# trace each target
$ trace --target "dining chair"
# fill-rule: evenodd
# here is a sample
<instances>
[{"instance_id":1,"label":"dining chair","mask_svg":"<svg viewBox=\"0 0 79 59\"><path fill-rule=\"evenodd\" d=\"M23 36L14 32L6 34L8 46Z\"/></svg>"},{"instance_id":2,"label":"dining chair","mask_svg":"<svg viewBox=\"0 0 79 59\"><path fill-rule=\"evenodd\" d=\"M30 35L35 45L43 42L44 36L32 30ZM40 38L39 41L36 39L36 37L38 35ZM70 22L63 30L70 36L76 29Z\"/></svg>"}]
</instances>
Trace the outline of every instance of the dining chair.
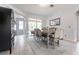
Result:
<instances>
[{"instance_id":1,"label":"dining chair","mask_svg":"<svg viewBox=\"0 0 79 59\"><path fill-rule=\"evenodd\" d=\"M49 44L52 45L52 43L54 40L56 28L49 28Z\"/></svg>"},{"instance_id":2,"label":"dining chair","mask_svg":"<svg viewBox=\"0 0 79 59\"><path fill-rule=\"evenodd\" d=\"M61 28L57 28L55 32L55 35L53 43L53 45L54 49L57 44L58 47L60 42L59 41L61 38L61 32L62 34Z\"/></svg>"},{"instance_id":3,"label":"dining chair","mask_svg":"<svg viewBox=\"0 0 79 59\"><path fill-rule=\"evenodd\" d=\"M35 34L37 38L37 40L41 40L42 36L41 30L39 29L35 29Z\"/></svg>"}]
</instances>

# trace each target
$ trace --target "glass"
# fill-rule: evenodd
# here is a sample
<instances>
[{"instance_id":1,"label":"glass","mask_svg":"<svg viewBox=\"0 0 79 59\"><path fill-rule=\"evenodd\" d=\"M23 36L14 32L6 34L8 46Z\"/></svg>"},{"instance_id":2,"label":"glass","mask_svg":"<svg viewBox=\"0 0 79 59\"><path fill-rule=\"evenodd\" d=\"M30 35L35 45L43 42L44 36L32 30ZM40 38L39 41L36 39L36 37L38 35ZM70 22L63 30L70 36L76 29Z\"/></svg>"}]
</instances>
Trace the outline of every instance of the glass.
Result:
<instances>
[{"instance_id":1,"label":"glass","mask_svg":"<svg viewBox=\"0 0 79 59\"><path fill-rule=\"evenodd\" d=\"M19 30L23 30L23 21L19 21Z\"/></svg>"}]
</instances>

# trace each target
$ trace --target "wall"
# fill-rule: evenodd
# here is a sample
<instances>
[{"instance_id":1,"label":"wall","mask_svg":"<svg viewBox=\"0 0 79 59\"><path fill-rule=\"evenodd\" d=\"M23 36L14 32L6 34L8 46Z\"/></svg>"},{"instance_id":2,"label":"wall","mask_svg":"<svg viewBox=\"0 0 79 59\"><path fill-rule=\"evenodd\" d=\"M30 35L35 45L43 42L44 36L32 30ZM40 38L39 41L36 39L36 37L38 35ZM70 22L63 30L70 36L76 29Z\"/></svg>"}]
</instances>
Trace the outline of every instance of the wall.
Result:
<instances>
[{"instance_id":1,"label":"wall","mask_svg":"<svg viewBox=\"0 0 79 59\"><path fill-rule=\"evenodd\" d=\"M58 17L62 18L61 19L61 23L60 27L64 29L64 36L66 40L75 41L77 40L77 18L76 13L78 9L79 11L79 5L65 5L64 7L57 9L53 12L52 10L52 16L49 17L47 22L48 22L47 26L49 26L49 20L54 19Z\"/></svg>"}]
</instances>

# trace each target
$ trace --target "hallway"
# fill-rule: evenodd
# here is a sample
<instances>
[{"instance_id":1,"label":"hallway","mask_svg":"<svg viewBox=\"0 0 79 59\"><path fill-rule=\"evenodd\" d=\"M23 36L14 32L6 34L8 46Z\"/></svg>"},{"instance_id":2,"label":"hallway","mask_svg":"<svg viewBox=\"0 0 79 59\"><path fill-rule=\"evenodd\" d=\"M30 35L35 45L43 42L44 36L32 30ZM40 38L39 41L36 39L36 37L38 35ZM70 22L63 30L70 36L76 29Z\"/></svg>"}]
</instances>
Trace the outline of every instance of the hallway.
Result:
<instances>
[{"instance_id":1,"label":"hallway","mask_svg":"<svg viewBox=\"0 0 79 59\"><path fill-rule=\"evenodd\" d=\"M62 40L60 42L60 47L56 47L54 50L52 47L47 48L45 44L43 42L34 40L33 37L29 37L28 39L25 35L18 35L20 36L16 36L15 39L15 44L13 48L12 49L12 55L70 55L77 54L75 55L79 54L79 43L73 43ZM3 54L8 55L9 53L9 51L4 51L6 52L1 52L0 55L5 55Z\"/></svg>"}]
</instances>

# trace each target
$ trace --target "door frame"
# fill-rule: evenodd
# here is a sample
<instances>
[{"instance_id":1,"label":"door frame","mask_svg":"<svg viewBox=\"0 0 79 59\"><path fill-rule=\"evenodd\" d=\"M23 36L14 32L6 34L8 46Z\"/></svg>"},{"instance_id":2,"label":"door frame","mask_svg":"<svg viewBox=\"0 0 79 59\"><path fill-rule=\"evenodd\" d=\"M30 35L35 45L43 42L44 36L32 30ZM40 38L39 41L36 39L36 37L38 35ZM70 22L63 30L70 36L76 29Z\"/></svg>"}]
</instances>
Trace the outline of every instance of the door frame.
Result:
<instances>
[{"instance_id":1,"label":"door frame","mask_svg":"<svg viewBox=\"0 0 79 59\"><path fill-rule=\"evenodd\" d=\"M16 18L16 34L19 35L24 35L25 33L26 28L25 23L25 22L24 18ZM19 30L19 21L23 21L23 30Z\"/></svg>"}]
</instances>

